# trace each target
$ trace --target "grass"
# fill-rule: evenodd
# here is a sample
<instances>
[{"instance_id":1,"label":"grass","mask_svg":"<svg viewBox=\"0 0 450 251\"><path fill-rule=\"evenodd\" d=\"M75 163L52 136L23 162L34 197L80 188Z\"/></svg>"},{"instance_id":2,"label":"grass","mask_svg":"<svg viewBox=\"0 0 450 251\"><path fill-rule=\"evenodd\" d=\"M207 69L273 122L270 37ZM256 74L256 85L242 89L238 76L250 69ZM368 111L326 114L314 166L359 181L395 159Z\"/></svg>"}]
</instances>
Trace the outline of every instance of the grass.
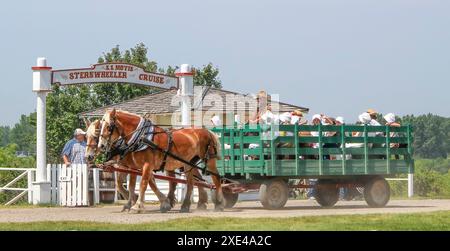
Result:
<instances>
[{"instance_id":1,"label":"grass","mask_svg":"<svg viewBox=\"0 0 450 251\"><path fill-rule=\"evenodd\" d=\"M132 230L204 230L208 231L239 230L245 231L268 230L360 230L368 231L377 230L446 230L450 230L450 211L439 211L428 213L396 214L349 215L317 216L282 218L250 218L246 219L226 217L222 218L217 218L201 217L170 220L163 222L132 224L123 224L101 223L81 221L70 221L19 223L0 223L0 230L7 231L33 230L56 231L83 230L123 230L127 231Z\"/></svg>"}]
</instances>

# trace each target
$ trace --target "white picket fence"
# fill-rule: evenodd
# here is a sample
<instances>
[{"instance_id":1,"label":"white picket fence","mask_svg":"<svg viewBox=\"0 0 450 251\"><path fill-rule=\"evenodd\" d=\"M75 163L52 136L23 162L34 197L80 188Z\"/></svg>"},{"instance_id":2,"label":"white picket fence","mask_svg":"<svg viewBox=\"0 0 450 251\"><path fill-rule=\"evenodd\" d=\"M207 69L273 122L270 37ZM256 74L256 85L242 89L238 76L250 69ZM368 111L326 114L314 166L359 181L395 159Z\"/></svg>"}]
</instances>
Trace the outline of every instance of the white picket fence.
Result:
<instances>
[{"instance_id":1,"label":"white picket fence","mask_svg":"<svg viewBox=\"0 0 450 251\"><path fill-rule=\"evenodd\" d=\"M87 165L83 164L73 164L69 166L62 164L47 164L47 180L51 181L51 203L63 206L89 206L89 171Z\"/></svg>"},{"instance_id":2,"label":"white picket fence","mask_svg":"<svg viewBox=\"0 0 450 251\"><path fill-rule=\"evenodd\" d=\"M107 191L115 192L114 199L116 202L118 195L115 188L101 188L99 179L101 170L99 169L89 169L87 165L83 164L73 164L69 166L62 164L47 164L47 180L51 181L51 203L62 206L70 206L68 207L94 205L100 203L100 192ZM178 184L176 188L175 195L178 201L182 201L186 192L186 186L183 184ZM162 180L156 180L157 186L163 194L167 194L169 190L169 182ZM158 201L156 194L148 187L145 196L145 201ZM196 203L198 200L198 192L195 188L191 199ZM139 193L139 188L140 176L138 176L135 193ZM89 175L92 171L92 185L90 188ZM89 192L93 191L92 202L89 201ZM184 178L183 176L179 176L176 178ZM126 184L128 186L129 177Z\"/></svg>"}]
</instances>

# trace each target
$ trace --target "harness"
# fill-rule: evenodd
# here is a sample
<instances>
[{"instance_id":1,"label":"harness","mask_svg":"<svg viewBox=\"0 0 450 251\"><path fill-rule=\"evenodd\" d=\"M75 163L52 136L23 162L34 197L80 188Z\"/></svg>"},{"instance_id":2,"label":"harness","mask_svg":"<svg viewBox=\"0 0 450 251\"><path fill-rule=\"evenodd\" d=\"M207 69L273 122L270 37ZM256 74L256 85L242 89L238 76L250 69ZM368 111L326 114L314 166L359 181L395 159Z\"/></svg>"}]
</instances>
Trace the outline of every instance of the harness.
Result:
<instances>
[{"instance_id":1,"label":"harness","mask_svg":"<svg viewBox=\"0 0 450 251\"><path fill-rule=\"evenodd\" d=\"M208 143L206 151L206 156L202 159L205 163L205 167L203 168L194 163L187 161L171 152L171 149L173 145L173 138L171 130L163 129L163 131L157 132L154 131L155 125L148 119L141 118L141 120L137 127L131 134L130 141L126 142L125 138L130 135L122 135L107 147L106 154L107 161L111 160L114 156L120 155L120 160L122 160L128 153L142 151L149 147L154 150L163 153L163 158L160 166L158 170L163 171L166 165L168 156L178 161L190 166L201 170L203 174L210 174L215 176L221 178L219 174L207 170L206 164L210 157L209 151L211 144ZM153 142L154 134L164 133L167 134L167 140L168 140L166 149L162 148ZM114 119L109 125L108 129L109 131L109 141L111 140L111 136L116 126ZM217 150L213 145L215 155L217 154Z\"/></svg>"},{"instance_id":2,"label":"harness","mask_svg":"<svg viewBox=\"0 0 450 251\"><path fill-rule=\"evenodd\" d=\"M137 127L131 134L131 138L127 141L124 139L129 135L122 135L117 139L113 142L111 144L108 148L106 152L106 156L107 160L111 160L114 156L120 155L120 159L123 159L125 155L131 152L136 152L146 150L147 146L141 142L144 137L148 137L151 141L155 132L153 132L154 127L151 121L146 119L141 119L141 120ZM115 122L113 122L108 129L111 137L113 131L115 128Z\"/></svg>"}]
</instances>

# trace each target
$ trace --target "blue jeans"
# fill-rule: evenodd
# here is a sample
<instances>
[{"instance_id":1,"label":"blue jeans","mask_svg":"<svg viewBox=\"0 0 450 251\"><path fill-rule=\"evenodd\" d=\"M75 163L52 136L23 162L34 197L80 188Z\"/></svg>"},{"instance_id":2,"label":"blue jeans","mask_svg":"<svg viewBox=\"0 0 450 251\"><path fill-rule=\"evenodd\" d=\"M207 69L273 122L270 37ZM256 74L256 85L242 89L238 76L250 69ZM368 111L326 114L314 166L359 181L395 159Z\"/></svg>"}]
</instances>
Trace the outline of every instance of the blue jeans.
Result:
<instances>
[{"instance_id":1,"label":"blue jeans","mask_svg":"<svg viewBox=\"0 0 450 251\"><path fill-rule=\"evenodd\" d=\"M316 188L314 187L307 189L307 195L306 193L307 198L315 197L316 195ZM317 179L309 179L308 181L309 185L315 186L317 182Z\"/></svg>"}]
</instances>

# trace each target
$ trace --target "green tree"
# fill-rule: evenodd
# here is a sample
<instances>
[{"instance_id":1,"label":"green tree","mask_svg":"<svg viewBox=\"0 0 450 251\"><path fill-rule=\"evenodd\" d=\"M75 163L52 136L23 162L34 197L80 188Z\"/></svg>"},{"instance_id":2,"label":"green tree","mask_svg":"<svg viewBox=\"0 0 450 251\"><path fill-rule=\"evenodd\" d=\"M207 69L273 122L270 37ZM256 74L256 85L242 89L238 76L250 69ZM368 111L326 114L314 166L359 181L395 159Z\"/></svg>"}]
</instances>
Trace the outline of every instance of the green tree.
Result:
<instances>
[{"instance_id":1,"label":"green tree","mask_svg":"<svg viewBox=\"0 0 450 251\"><path fill-rule=\"evenodd\" d=\"M26 151L34 154L35 150L36 120L36 113L32 113L29 115L21 115L19 123L16 123L14 127L10 130L9 135L9 139L8 144L12 143L17 145L17 150L22 151Z\"/></svg>"},{"instance_id":2,"label":"green tree","mask_svg":"<svg viewBox=\"0 0 450 251\"><path fill-rule=\"evenodd\" d=\"M212 63L208 63L210 64L205 65L201 68L197 69L195 69L194 81L194 85L205 86L210 86L216 88L222 88L222 84L220 79L218 77L219 73L219 69L215 67L214 67Z\"/></svg>"},{"instance_id":3,"label":"green tree","mask_svg":"<svg viewBox=\"0 0 450 251\"><path fill-rule=\"evenodd\" d=\"M411 115L404 116L401 120L403 124L411 124L413 127L414 144L413 142L414 153L417 157L426 158L447 158L450 148L450 118L447 118L431 114L417 116Z\"/></svg>"},{"instance_id":4,"label":"green tree","mask_svg":"<svg viewBox=\"0 0 450 251\"><path fill-rule=\"evenodd\" d=\"M3 147L9 144L9 138L10 130L11 130L9 126L0 126L0 147Z\"/></svg>"}]
</instances>

